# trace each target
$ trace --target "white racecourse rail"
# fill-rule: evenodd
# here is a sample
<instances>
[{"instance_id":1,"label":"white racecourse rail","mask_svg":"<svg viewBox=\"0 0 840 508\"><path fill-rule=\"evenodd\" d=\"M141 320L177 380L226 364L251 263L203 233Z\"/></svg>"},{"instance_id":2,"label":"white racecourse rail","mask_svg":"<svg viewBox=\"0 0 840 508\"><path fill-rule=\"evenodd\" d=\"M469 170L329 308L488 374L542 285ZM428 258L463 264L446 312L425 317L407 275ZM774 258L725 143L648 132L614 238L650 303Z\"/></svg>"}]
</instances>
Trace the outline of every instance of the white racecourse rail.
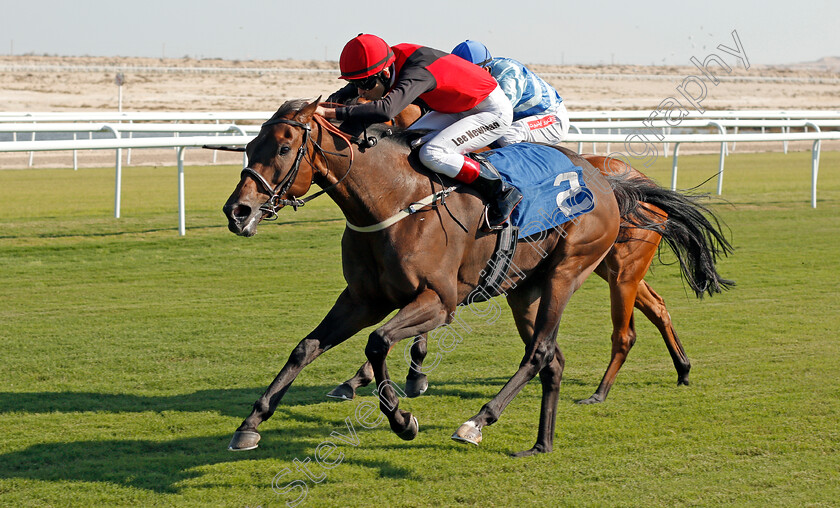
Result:
<instances>
[{"instance_id":1,"label":"white racecourse rail","mask_svg":"<svg viewBox=\"0 0 840 508\"><path fill-rule=\"evenodd\" d=\"M179 217L178 224L179 235L185 235L184 166L184 153L186 148L218 144L223 140L225 145L238 146L247 144L254 136L248 135L237 135L224 137L208 136L164 137L158 138L137 138L129 139L117 137L112 139L74 140L46 141L9 142L0 143L0 152L17 152L69 150L104 149L116 149L115 204L115 217L120 218L121 172L121 150L125 148L177 148Z\"/></svg>"},{"instance_id":2,"label":"white racecourse rail","mask_svg":"<svg viewBox=\"0 0 840 508\"><path fill-rule=\"evenodd\" d=\"M179 216L179 235L185 235L184 179L183 174L185 148L212 145L242 146L249 142L260 128L256 125L237 125L237 121L262 121L270 117L274 112L233 112L77 113L0 113L0 132L32 132L32 140L0 142L0 152L20 152L113 149L117 152L115 170L115 217L120 218L121 170L121 149L177 147ZM676 190L679 147L681 143L721 143L718 183L718 195L722 192L724 157L728 152L727 143L746 142L763 142L812 141L812 207L816 207L816 190L821 140L840 140L840 131L822 131L820 127L831 128L840 127L840 111L788 111L747 110L743 111L708 111L701 115L686 115L675 121L651 120L651 113L644 111L604 111L570 112L573 122L566 142L579 144L578 151L582 151L582 143L598 143L608 143L607 153L630 163L627 154L609 152L609 143L618 143L625 147L639 141L641 134L650 142L665 145L674 144L671 188ZM76 133L111 132L114 139L34 140L36 132L69 132ZM126 138L122 133L147 132L170 133L170 137ZM672 134L672 128L686 129L715 128L716 133L702 132L687 134ZM762 133L736 133L739 128L761 128ZM766 133L764 128L781 128L782 132ZM808 132L790 132L791 127L808 129ZM735 133L728 133L726 128L734 128ZM621 129L627 129L630 133L620 134ZM217 136L200 135L212 132Z\"/></svg>"}]
</instances>

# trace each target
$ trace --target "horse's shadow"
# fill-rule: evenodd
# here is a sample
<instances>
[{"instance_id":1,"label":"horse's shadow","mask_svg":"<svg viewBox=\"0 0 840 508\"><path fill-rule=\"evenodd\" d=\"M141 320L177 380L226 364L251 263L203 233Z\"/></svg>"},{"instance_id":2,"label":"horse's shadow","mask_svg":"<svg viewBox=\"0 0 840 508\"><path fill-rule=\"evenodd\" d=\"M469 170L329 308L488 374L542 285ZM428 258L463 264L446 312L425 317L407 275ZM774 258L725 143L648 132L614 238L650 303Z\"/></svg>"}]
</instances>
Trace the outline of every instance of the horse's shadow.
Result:
<instances>
[{"instance_id":1,"label":"horse's shadow","mask_svg":"<svg viewBox=\"0 0 840 508\"><path fill-rule=\"evenodd\" d=\"M312 429L286 429L280 433L270 432L265 435L259 449L245 453L233 453L226 450L229 435L196 437L163 441L139 440L110 440L36 444L25 449L0 455L0 479L19 478L52 481L104 482L162 493L179 493L180 483L205 474L198 469L203 466L250 460L278 459L288 465L294 475L303 476L290 467L294 458L302 461L312 457L317 444L312 444ZM377 470L381 476L394 479L404 479L415 475L414 471L384 460L354 458L351 448L343 447L347 455L345 462ZM274 466L266 469L263 484L269 490L275 475L284 467ZM229 485L214 483L214 487L235 487L234 482Z\"/></svg>"},{"instance_id":2,"label":"horse's shadow","mask_svg":"<svg viewBox=\"0 0 840 508\"><path fill-rule=\"evenodd\" d=\"M424 396L447 396L456 397L462 399L469 399L488 400L494 396L507 382L509 378L503 376L499 376L479 378L472 378L468 380L455 380L443 381L433 379L433 374L429 374L429 386L428 390ZM565 377L562 381L563 385L584 386L587 384L579 379ZM536 385L540 384L540 379L536 377L528 383Z\"/></svg>"},{"instance_id":3,"label":"horse's shadow","mask_svg":"<svg viewBox=\"0 0 840 508\"><path fill-rule=\"evenodd\" d=\"M177 493L181 482L203 475L200 466L270 458L290 463L296 458L302 461L313 455L319 437L327 439L334 430L343 431L342 412L334 417L315 416L295 408L330 401L324 397L329 388L323 386L301 386L286 396L276 416L281 421L295 420L306 424L265 431L259 449L240 454L226 451L230 434L167 440L128 439L41 443L32 445L24 449L0 455L0 478L24 478L48 481L79 481L106 482L164 493ZM0 412L50 413L55 412L108 412L112 413L170 411L195 412L215 411L226 416L242 417L248 413L251 402L259 396L261 389L253 388L202 390L190 394L167 396L146 396L84 392L66 392L0 393ZM413 471L381 459L354 458L351 447L346 451L347 463L360 465L379 471L381 476L397 479L412 477ZM271 488L272 479L279 471L266 471L265 486ZM361 447L367 438L360 433Z\"/></svg>"},{"instance_id":4,"label":"horse's shadow","mask_svg":"<svg viewBox=\"0 0 840 508\"><path fill-rule=\"evenodd\" d=\"M108 412L112 413L173 411L190 412L216 412L221 415L239 418L247 415L253 402L261 395L265 388L243 388L202 390L187 394L152 396L91 392L0 392L0 414L13 412L46 413ZM454 396L463 399L489 399L508 379L501 376L488 377L465 380L434 380L434 374L430 374L428 395ZM330 385L296 386L284 396L281 408L307 406L333 401L325 395L339 383ZM359 388L359 396L371 396L374 387ZM582 385L580 380L565 378L563 384Z\"/></svg>"},{"instance_id":5,"label":"horse's shadow","mask_svg":"<svg viewBox=\"0 0 840 508\"><path fill-rule=\"evenodd\" d=\"M15 412L43 413L60 412L109 412L113 413L173 411L190 412L201 412L214 411L224 416L243 417L247 415L253 403L263 392L265 388L236 388L230 389L201 390L194 393L162 396L141 396L143 395L69 391L61 392L0 392L0 413ZM284 397L283 406L304 406L323 403L328 400L324 395L335 386L297 386Z\"/></svg>"},{"instance_id":6,"label":"horse's shadow","mask_svg":"<svg viewBox=\"0 0 840 508\"><path fill-rule=\"evenodd\" d=\"M69 481L106 482L163 493L178 493L180 483L202 475L201 466L269 458L289 463L296 458L301 461L312 456L317 445L312 439L321 436L326 439L333 430L343 430L342 411L327 419L294 408L328 402L324 395L335 385L297 386L285 396L276 416L281 420L294 420L309 424L305 426L293 426L266 432L257 450L242 454L234 454L226 450L230 434L194 437L170 440L96 440L34 444L24 449L0 455L0 478L23 478L47 481ZM169 411L198 412L215 411L224 416L241 417L250 410L250 403L262 392L258 387L212 390L202 390L189 394L165 396L148 396L86 392L0 392L0 413L18 412L39 413L64 412L110 412L115 413ZM464 381L433 381L431 395L449 395L469 399L486 399L488 392L487 387L504 384L502 376ZM385 460L353 457L352 447L345 450L346 462L377 470L382 477L400 479L416 477L416 471ZM398 452L409 444L401 443L364 443L372 438L360 433L361 447L369 446ZM265 484L269 489L276 471L266 471ZM437 449L446 448L444 444L434 445L425 445Z\"/></svg>"},{"instance_id":7,"label":"horse's shadow","mask_svg":"<svg viewBox=\"0 0 840 508\"><path fill-rule=\"evenodd\" d=\"M235 455L225 450L226 436L206 436L166 441L128 440L83 441L35 444L25 449L0 455L0 478L23 478L44 481L66 481L103 482L149 490L161 493L178 493L177 483L202 475L196 468L206 465L262 458L255 455ZM270 484L271 478L265 480Z\"/></svg>"}]
</instances>

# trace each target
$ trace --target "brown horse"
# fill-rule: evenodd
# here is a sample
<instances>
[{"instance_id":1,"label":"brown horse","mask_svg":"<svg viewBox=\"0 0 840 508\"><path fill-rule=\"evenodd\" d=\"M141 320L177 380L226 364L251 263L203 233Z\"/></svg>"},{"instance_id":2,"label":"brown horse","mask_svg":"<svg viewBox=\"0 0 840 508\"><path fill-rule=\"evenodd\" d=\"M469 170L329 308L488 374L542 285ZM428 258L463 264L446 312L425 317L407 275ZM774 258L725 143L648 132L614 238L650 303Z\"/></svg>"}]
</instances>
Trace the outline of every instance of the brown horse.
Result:
<instances>
[{"instance_id":1,"label":"brown horse","mask_svg":"<svg viewBox=\"0 0 840 508\"><path fill-rule=\"evenodd\" d=\"M624 221L618 239L594 272L608 282L610 289L611 319L613 325L611 359L599 386L593 395L577 402L581 404L599 403L605 400L636 339L633 308L638 308L659 331L665 343L678 375L677 385L688 385L691 365L674 328L664 300L643 280L657 252L664 233L668 243L679 257L683 275L699 299L707 292L711 295L728 288L735 283L720 277L714 263L718 254L726 255L731 252L731 246L719 230L719 224L713 213L690 198L674 193L663 192L661 196L649 196L649 200L657 199L659 206L647 201L639 211L650 223L657 224L662 228L643 228ZM421 335L412 344L410 351L410 369L406 379L405 392L408 397L418 397L428 389L428 381L422 367L426 352L426 335ZM590 154L580 154L603 174L627 174L638 180L650 181L643 174L618 159ZM373 370L367 361L355 375L328 393L328 397L346 400L354 399L356 388L368 385L373 379ZM407 127L421 116L420 108L412 104L392 121L396 126ZM714 223L703 219L704 214L710 217Z\"/></svg>"},{"instance_id":2,"label":"brown horse","mask_svg":"<svg viewBox=\"0 0 840 508\"><path fill-rule=\"evenodd\" d=\"M394 317L370 334L365 351L377 382L381 408L394 432L404 439L413 439L419 431L416 418L401 409L386 366L386 356L394 344L452 322L458 305L466 302L480 282L480 273L495 249L495 235L480 231L484 205L476 192L461 186L446 197L444 214L436 205L376 232L359 232L347 227L342 240L342 260L347 286L321 323L296 346L285 365L235 433L229 447L233 450L254 449L259 441L258 425L270 417L297 374L319 355L399 309ZM344 134L313 113L318 102L290 101L283 105L246 147L249 163L224 208L232 232L246 237L255 234L260 221L287 205L300 206L306 201L299 199L315 182L336 202L350 225L365 226L382 222L410 204L453 183L423 168L401 137L385 138L375 148L356 153ZM505 407L529 380L539 374L543 390L538 437L534 447L517 455L552 451L558 392L565 360L555 342L561 314L572 295L605 258L617 239L622 218L642 227L648 224L639 203L659 188L624 175L606 177L575 153L561 149L584 173L584 180L594 195L595 209L575 220L549 230L539 241L539 248L518 248L513 263L522 271L499 289L505 292L526 351L519 368L507 384L479 413L459 428L453 438L478 444L482 428L497 421Z\"/></svg>"}]
</instances>

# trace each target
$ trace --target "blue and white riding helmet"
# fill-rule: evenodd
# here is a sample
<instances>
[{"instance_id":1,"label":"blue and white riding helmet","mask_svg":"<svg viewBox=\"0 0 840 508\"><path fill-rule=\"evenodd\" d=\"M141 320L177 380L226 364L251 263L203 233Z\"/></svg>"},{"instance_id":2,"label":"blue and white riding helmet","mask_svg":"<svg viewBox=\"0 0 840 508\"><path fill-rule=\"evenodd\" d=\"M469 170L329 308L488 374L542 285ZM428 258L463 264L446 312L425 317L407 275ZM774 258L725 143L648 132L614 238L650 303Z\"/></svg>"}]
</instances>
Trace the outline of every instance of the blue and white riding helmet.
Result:
<instances>
[{"instance_id":1,"label":"blue and white riding helmet","mask_svg":"<svg viewBox=\"0 0 840 508\"><path fill-rule=\"evenodd\" d=\"M481 67L486 67L492 61L492 56L486 46L479 42L471 40L466 40L455 47L451 52L451 53L475 64Z\"/></svg>"}]
</instances>

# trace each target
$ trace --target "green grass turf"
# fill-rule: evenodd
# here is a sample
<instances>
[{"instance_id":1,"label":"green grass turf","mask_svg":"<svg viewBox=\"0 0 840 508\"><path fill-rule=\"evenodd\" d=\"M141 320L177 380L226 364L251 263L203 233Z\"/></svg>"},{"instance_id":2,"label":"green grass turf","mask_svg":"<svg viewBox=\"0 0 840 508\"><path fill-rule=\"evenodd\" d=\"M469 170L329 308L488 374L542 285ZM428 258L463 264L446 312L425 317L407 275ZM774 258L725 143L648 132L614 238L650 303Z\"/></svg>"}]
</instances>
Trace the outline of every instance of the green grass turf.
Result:
<instances>
[{"instance_id":1,"label":"green grass turf","mask_svg":"<svg viewBox=\"0 0 840 508\"><path fill-rule=\"evenodd\" d=\"M558 340L567 358L553 454L514 460L507 453L529 448L535 441L541 391L537 380L526 386L477 448L454 444L448 436L497 392L519 363L523 351L507 309L493 326L474 316L468 319L474 330L431 374L428 394L401 404L419 417L421 433L413 442L402 442L384 424L365 430L354 412L375 399L367 387L354 402L330 402L323 394L353 373L364 359L365 332L305 368L272 419L262 425L263 440L254 452L232 454L225 449L231 434L303 336L319 322L343 287L338 248L344 221L329 200L317 200L296 213L284 210L277 224L263 224L256 238L238 238L227 231L220 208L239 177L236 167L187 167L187 236L177 237L176 173L173 168L126 168L121 219L113 219L113 172L109 169L0 171L0 344L0 429L0 506L282 506L302 492L284 487L307 484L303 506L502 506L535 504L569 506L733 505L830 506L840 500L840 324L840 275L840 152L822 153L818 209L810 209L810 153L734 154L728 158L723 199L713 207L727 223L736 251L718 269L739 284L729 293L698 301L689 294L673 265L657 265L647 279L664 298L692 363L691 386L677 387L674 369L656 330L637 312L638 340L606 403L590 406L573 404L594 392L609 358L610 326L606 284L594 277L581 288L564 315ZM716 173L717 156L681 156L679 186L694 186ZM330 439L339 447L328 460L342 459L330 470L315 464L316 447ZM399 345L390 359L392 377L401 384L407 370ZM663 183L670 182L670 160L663 159L645 171ZM347 434L347 418L357 433L355 446L330 436L335 431ZM319 483L305 477L294 463L305 459Z\"/></svg>"}]
</instances>

